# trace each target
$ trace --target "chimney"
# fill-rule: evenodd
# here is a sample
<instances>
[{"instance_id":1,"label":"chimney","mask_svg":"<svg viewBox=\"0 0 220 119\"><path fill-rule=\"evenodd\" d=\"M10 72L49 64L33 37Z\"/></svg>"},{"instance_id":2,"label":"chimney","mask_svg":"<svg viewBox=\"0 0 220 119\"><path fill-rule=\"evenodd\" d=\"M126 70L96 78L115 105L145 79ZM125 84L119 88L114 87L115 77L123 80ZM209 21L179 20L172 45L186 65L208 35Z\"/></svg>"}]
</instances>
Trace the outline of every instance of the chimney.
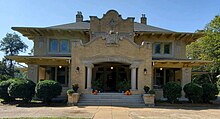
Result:
<instances>
[{"instance_id":1,"label":"chimney","mask_svg":"<svg viewBox=\"0 0 220 119\"><path fill-rule=\"evenodd\" d=\"M76 22L83 22L83 16L81 11L77 11L76 20Z\"/></svg>"},{"instance_id":2,"label":"chimney","mask_svg":"<svg viewBox=\"0 0 220 119\"><path fill-rule=\"evenodd\" d=\"M147 24L147 17L146 19L145 14L142 14L141 21L142 24Z\"/></svg>"}]
</instances>

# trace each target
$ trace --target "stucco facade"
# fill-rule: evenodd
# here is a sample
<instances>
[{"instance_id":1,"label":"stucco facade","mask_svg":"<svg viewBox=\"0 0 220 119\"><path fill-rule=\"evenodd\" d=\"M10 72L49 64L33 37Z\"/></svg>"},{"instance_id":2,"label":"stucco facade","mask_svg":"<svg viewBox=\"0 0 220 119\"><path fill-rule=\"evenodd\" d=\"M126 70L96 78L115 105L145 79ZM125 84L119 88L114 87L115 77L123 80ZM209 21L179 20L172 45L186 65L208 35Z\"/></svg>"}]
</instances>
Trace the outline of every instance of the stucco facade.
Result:
<instances>
[{"instance_id":1,"label":"stucco facade","mask_svg":"<svg viewBox=\"0 0 220 119\"><path fill-rule=\"evenodd\" d=\"M135 18L129 17L126 19L122 19L121 15L116 10L110 10L100 18L94 16L90 16L90 20L83 20L83 16L81 12L77 13L75 23L66 24L44 28L14 27L11 29L18 31L30 39L34 41L34 56L11 56L10 58L20 62L25 62L29 67L28 74L29 78L36 82L40 80L52 79L62 83L65 90L66 89L70 88L72 84L79 83L79 92L84 93L92 93L92 89L94 88L94 82L101 79L103 92L117 92L120 88L119 84L123 81L129 82L132 93L143 94L145 84L156 91L156 98L162 98L162 86L169 81L175 81L179 83L183 86L191 81L191 70L193 66L205 65L207 62L203 61L191 60L186 58L186 45L189 44L202 36L202 34L177 32L152 26L147 24L147 18L143 14L139 23L134 21Z\"/></svg>"}]
</instances>

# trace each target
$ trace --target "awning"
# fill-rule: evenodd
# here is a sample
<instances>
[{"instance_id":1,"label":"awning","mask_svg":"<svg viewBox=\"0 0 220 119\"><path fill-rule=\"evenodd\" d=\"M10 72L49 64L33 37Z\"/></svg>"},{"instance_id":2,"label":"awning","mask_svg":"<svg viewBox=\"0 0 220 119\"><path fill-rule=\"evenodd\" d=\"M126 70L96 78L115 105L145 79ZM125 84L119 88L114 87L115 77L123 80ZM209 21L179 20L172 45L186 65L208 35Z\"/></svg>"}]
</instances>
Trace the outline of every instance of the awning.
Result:
<instances>
[{"instance_id":1,"label":"awning","mask_svg":"<svg viewBox=\"0 0 220 119\"><path fill-rule=\"evenodd\" d=\"M31 64L46 65L69 65L71 61L71 57L45 57L29 56L6 56L6 58L14 60L17 62L22 63Z\"/></svg>"},{"instance_id":2,"label":"awning","mask_svg":"<svg viewBox=\"0 0 220 119\"><path fill-rule=\"evenodd\" d=\"M212 63L212 61L195 60L187 59L173 60L172 59L168 60L152 60L152 62L154 67L158 67L165 68L165 67L170 68L175 68L190 67L201 66L205 65L209 63Z\"/></svg>"}]
</instances>

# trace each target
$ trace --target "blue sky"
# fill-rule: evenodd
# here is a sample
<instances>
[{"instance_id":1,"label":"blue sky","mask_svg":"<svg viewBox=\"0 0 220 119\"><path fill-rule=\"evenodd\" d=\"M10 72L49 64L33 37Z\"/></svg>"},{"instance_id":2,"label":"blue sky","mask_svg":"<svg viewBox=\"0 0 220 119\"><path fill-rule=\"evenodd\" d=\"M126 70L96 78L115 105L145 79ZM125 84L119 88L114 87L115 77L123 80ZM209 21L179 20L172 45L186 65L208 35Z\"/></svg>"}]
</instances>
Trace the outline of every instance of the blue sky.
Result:
<instances>
[{"instance_id":1,"label":"blue sky","mask_svg":"<svg viewBox=\"0 0 220 119\"><path fill-rule=\"evenodd\" d=\"M11 27L18 26L39 27L43 27L74 22L77 11L82 11L84 19L89 19L89 16L95 16L102 17L108 10L113 9L117 10L121 14L123 18L131 17L135 17L135 21L139 22L141 14L146 14L148 20L148 24L168 29L175 31L184 32L193 32L199 29L203 29L205 25L211 21L215 15L220 15L220 0L0 0L0 40L5 36L7 32L12 33ZM29 49L26 53L31 52L29 51L33 46L33 42L19 34L21 38L29 47ZM0 51L0 60L4 54Z\"/></svg>"}]
</instances>

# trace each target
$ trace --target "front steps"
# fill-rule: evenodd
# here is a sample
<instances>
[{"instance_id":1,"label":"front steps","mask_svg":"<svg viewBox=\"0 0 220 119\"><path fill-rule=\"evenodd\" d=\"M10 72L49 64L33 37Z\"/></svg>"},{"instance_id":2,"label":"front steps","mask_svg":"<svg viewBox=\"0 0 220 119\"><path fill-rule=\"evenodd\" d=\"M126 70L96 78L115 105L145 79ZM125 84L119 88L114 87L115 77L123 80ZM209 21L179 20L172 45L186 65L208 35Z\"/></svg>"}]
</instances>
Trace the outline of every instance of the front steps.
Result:
<instances>
[{"instance_id":1,"label":"front steps","mask_svg":"<svg viewBox=\"0 0 220 119\"><path fill-rule=\"evenodd\" d=\"M77 105L80 106L117 106L134 107L144 107L145 105L142 96L139 94L129 95L125 95L122 93L98 93L97 95L91 94L81 94L79 101Z\"/></svg>"}]
</instances>

